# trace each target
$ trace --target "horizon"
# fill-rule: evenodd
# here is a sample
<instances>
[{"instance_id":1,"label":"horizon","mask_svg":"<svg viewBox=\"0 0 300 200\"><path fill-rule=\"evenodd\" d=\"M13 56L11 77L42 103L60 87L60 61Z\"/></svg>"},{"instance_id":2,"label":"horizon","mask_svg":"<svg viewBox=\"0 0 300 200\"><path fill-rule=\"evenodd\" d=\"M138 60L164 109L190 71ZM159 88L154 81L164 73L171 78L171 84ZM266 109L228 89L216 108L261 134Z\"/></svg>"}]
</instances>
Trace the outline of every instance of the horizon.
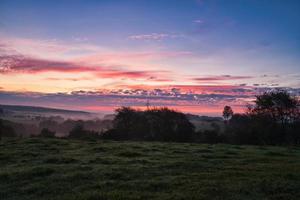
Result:
<instances>
[{"instance_id":1,"label":"horizon","mask_svg":"<svg viewBox=\"0 0 300 200\"><path fill-rule=\"evenodd\" d=\"M22 107L37 108L48 109L52 110L65 111L77 112L81 112L89 114L95 114L100 116L103 115L101 118L105 117L105 115L109 115L113 114L113 116L116 112L116 110L105 112L96 112L80 110L75 110L59 108L55 107L38 106L34 106L15 104L0 104L0 109L2 106L17 107ZM217 115L212 115L214 114L208 113L207 116L204 112L204 114L195 114L187 112L183 112L183 113L188 115L189 114L198 116L203 117L222 117L221 114ZM141 110L143 111L147 109L155 109L164 108L162 107L151 107L147 108L141 107L130 107L137 110ZM169 108L169 109L180 112L180 110ZM122 107L117 107L120 108Z\"/></svg>"},{"instance_id":2,"label":"horizon","mask_svg":"<svg viewBox=\"0 0 300 200\"><path fill-rule=\"evenodd\" d=\"M170 0L138 1L101 0L78 1L39 1L1 0L0 8L0 104L32 106L105 113L113 113L115 108L122 106L129 106L137 108L145 108L148 102L153 106L170 108L187 113L212 116L220 116L225 105L231 106L236 113L244 112L246 105L252 103L256 95L272 90L283 88L293 95L300 96L300 25L300 0L279 1L219 1L192 0L175 2Z\"/></svg>"}]
</instances>

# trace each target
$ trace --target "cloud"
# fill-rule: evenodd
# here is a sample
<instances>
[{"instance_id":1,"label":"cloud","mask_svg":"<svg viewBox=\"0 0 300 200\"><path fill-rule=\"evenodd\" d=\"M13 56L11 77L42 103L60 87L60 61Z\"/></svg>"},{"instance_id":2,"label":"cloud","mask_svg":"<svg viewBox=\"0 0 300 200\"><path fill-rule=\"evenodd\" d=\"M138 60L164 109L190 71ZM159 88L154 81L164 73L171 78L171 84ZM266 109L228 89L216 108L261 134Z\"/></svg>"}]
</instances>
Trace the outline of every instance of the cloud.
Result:
<instances>
[{"instance_id":1,"label":"cloud","mask_svg":"<svg viewBox=\"0 0 300 200\"><path fill-rule=\"evenodd\" d=\"M199 19L195 20L192 22L199 24L203 24L205 22L203 20Z\"/></svg>"},{"instance_id":2,"label":"cloud","mask_svg":"<svg viewBox=\"0 0 300 200\"><path fill-rule=\"evenodd\" d=\"M180 95L185 94L214 94L231 95L234 93L238 93L240 94L242 92L246 93L243 95L252 95L256 92L252 86L229 85L225 85L220 84L216 85L155 85L157 86L149 85L117 85L118 88L130 90L145 90L149 91L157 89L159 89L163 91L170 91L174 93L180 93Z\"/></svg>"},{"instance_id":3,"label":"cloud","mask_svg":"<svg viewBox=\"0 0 300 200\"><path fill-rule=\"evenodd\" d=\"M144 107L149 100L151 106L166 106L180 110L184 112L207 113L220 115L224 105L230 105L234 108L235 112L243 112L246 107L245 106L253 101L255 95L274 89L275 88L263 87L245 87L229 85L213 86L181 85L170 85L170 86L151 88L153 89L137 88L129 88L110 90L105 90L103 89L91 91L87 90L76 90L69 93L47 93L25 92L10 92L2 90L0 92L0 104L12 104L29 105L55 107L59 108L70 109L94 111L108 111L113 112L114 109L120 106L125 106ZM292 94L299 95L300 93L300 88L284 88Z\"/></svg>"},{"instance_id":4,"label":"cloud","mask_svg":"<svg viewBox=\"0 0 300 200\"><path fill-rule=\"evenodd\" d=\"M112 53L99 53L91 55L80 57L74 60L79 62L100 63L98 62L113 63L115 64L120 63L127 63L129 64L133 62L138 62L143 61L143 63L147 62L148 61L159 60L161 59L185 56L189 56L193 55L193 53L188 51L163 51L157 52L150 51L146 52L132 52Z\"/></svg>"},{"instance_id":5,"label":"cloud","mask_svg":"<svg viewBox=\"0 0 300 200\"><path fill-rule=\"evenodd\" d=\"M33 73L52 72L75 73L90 73L94 76L104 78L126 78L131 79L138 78L149 79L152 77L158 77L165 78L169 72L167 71L138 71L121 69L114 66L93 66L85 65L80 63L76 63L63 61L59 61L40 59L27 57L19 55L11 55L9 56L0 56L0 73L4 74L13 73ZM55 77L50 80L57 80ZM71 79L69 80L76 81L75 79Z\"/></svg>"},{"instance_id":6,"label":"cloud","mask_svg":"<svg viewBox=\"0 0 300 200\"><path fill-rule=\"evenodd\" d=\"M87 77L73 78L62 78L48 77L50 78L45 78L45 80L56 81L75 81L73 82L81 81L90 80L94 78L92 77Z\"/></svg>"},{"instance_id":7,"label":"cloud","mask_svg":"<svg viewBox=\"0 0 300 200\"><path fill-rule=\"evenodd\" d=\"M201 112L201 109L206 109L211 106L215 108L220 106L220 113L224 102L230 102L233 104L238 97L240 99L248 97L241 95L237 96L225 94L208 94L186 93L174 88L168 89L162 89L156 88L152 90L136 89L126 89L95 91L85 91L81 90L68 93L43 93L21 92L10 92L0 91L0 104L14 104L29 105L42 106L55 107L69 109L84 110L88 108L98 109L96 107L102 107L110 108L111 113L116 107L123 106L145 106L147 101L150 101L151 106L166 106L186 112L185 107L194 107L194 112Z\"/></svg>"},{"instance_id":8,"label":"cloud","mask_svg":"<svg viewBox=\"0 0 300 200\"><path fill-rule=\"evenodd\" d=\"M151 76L147 79L149 80L159 82L171 82L175 80L168 78L160 78L153 76Z\"/></svg>"},{"instance_id":9,"label":"cloud","mask_svg":"<svg viewBox=\"0 0 300 200\"><path fill-rule=\"evenodd\" d=\"M102 48L92 44L85 44L87 38L81 37L83 38L73 38L73 43L69 42L65 42L55 39L39 39L23 38L11 37L1 36L0 51L3 55L3 52L8 55L13 55L18 54L34 56L42 57L53 58L69 57L73 55L85 55L91 53L99 52Z\"/></svg>"},{"instance_id":10,"label":"cloud","mask_svg":"<svg viewBox=\"0 0 300 200\"><path fill-rule=\"evenodd\" d=\"M73 40L77 42L87 42L89 39L86 37L72 37Z\"/></svg>"},{"instance_id":11,"label":"cloud","mask_svg":"<svg viewBox=\"0 0 300 200\"><path fill-rule=\"evenodd\" d=\"M221 75L219 76L209 76L194 78L192 80L200 82L218 81L233 80L237 80L248 79L255 78L251 76L239 76L225 75Z\"/></svg>"},{"instance_id":12,"label":"cloud","mask_svg":"<svg viewBox=\"0 0 300 200\"><path fill-rule=\"evenodd\" d=\"M102 72L98 74L100 77L107 78L120 78L118 77L125 78L144 78L146 77L148 79L154 76L154 75L160 73L158 74L167 73L164 71L125 71L113 70L115 71L110 71Z\"/></svg>"},{"instance_id":13,"label":"cloud","mask_svg":"<svg viewBox=\"0 0 300 200\"><path fill-rule=\"evenodd\" d=\"M60 61L56 61L41 59L26 57L19 55L12 55L8 56L0 56L0 73L35 73L51 71L62 72L89 72L99 70L99 67L98 69L87 66L84 66L69 62Z\"/></svg>"},{"instance_id":14,"label":"cloud","mask_svg":"<svg viewBox=\"0 0 300 200\"><path fill-rule=\"evenodd\" d=\"M133 35L129 36L128 38L132 40L161 40L169 38L176 38L181 36L174 34L158 33L149 33L151 34L147 34Z\"/></svg>"}]
</instances>

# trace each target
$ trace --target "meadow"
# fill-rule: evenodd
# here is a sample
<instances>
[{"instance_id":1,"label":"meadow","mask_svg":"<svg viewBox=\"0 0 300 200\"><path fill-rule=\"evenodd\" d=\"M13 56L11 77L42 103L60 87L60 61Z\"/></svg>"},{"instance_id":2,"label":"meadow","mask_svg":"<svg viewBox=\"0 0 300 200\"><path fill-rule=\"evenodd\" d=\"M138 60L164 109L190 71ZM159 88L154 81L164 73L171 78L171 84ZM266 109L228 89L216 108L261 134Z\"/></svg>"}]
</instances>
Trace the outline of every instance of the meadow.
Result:
<instances>
[{"instance_id":1,"label":"meadow","mask_svg":"<svg viewBox=\"0 0 300 200\"><path fill-rule=\"evenodd\" d=\"M223 144L168 143L156 142L122 142L94 140L49 139L43 138L9 139L3 138L0 142L0 200L7 200L48 200L64 199L87 200L152 199L162 200L167 199L173 200L186 199L268 199L300 199L300 147L248 146L243 146Z\"/></svg>"}]
</instances>

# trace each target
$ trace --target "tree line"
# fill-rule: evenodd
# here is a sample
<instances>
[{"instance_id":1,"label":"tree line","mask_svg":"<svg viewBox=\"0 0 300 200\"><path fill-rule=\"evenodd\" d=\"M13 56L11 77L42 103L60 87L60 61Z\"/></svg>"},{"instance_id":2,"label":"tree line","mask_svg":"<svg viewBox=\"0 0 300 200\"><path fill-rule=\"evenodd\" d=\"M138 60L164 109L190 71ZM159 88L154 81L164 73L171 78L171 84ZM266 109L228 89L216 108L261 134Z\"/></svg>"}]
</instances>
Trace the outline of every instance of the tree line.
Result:
<instances>
[{"instance_id":1,"label":"tree line","mask_svg":"<svg viewBox=\"0 0 300 200\"><path fill-rule=\"evenodd\" d=\"M300 103L298 97L292 96L286 91L280 90L282 91L277 91L267 92L261 95L256 96L255 104L252 106L248 106L246 113L242 114L233 114L232 110L225 107L223 113L224 119L228 122L225 133L227 137L227 142L241 144L293 144L300 145Z\"/></svg>"},{"instance_id":2,"label":"tree line","mask_svg":"<svg viewBox=\"0 0 300 200\"><path fill-rule=\"evenodd\" d=\"M116 114L111 126L108 130L99 132L92 130L87 130L84 123L77 123L69 132L68 138L83 139L101 139L124 140L161 141L184 142L215 143L246 144L257 144L280 145L287 144L300 145L300 103L298 98L289 94L287 91L279 90L276 91L266 92L261 95L257 95L253 105L247 107L247 111L242 114L235 114L230 106L225 106L223 112L224 125L221 128L219 124L213 123L213 130L196 131L194 126L189 120L186 114L167 108L149 108L143 111L129 107L122 107L117 109ZM55 137L55 131L51 130L51 126L44 126L39 136L42 137ZM4 136L12 129L9 126L5 125L0 120L0 133Z\"/></svg>"},{"instance_id":3,"label":"tree line","mask_svg":"<svg viewBox=\"0 0 300 200\"><path fill-rule=\"evenodd\" d=\"M300 145L300 104L298 98L289 94L287 91L279 90L275 91L267 92L257 96L253 106L247 106L247 111L243 114L235 114L230 106L225 106L223 112L224 126L223 130L218 124L213 123L213 130L195 131L194 125L190 123L185 114L166 108L154 108L143 111L137 110L127 107L117 109L117 114L113 124L113 128L103 134L103 138L119 140L148 140L165 141L188 142L213 143L250 144L263 144L276 145L289 144Z\"/></svg>"}]
</instances>

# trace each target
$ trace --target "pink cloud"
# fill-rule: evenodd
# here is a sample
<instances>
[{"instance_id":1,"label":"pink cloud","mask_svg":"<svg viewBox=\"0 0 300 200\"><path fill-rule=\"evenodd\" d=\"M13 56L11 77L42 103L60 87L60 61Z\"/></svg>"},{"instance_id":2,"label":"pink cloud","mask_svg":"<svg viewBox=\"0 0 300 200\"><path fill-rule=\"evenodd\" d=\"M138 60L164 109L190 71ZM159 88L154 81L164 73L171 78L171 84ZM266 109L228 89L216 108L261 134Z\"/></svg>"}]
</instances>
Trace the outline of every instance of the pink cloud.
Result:
<instances>
[{"instance_id":1,"label":"pink cloud","mask_svg":"<svg viewBox=\"0 0 300 200\"><path fill-rule=\"evenodd\" d=\"M66 81L64 80L69 81L75 81L73 82L79 81L90 80L93 78L91 77L87 77L73 78L60 78L48 77L50 78L45 78L45 80L56 81Z\"/></svg>"},{"instance_id":2,"label":"pink cloud","mask_svg":"<svg viewBox=\"0 0 300 200\"><path fill-rule=\"evenodd\" d=\"M98 69L94 68L80 65L69 62L59 61L53 61L42 59L31 58L17 55L11 55L9 56L0 56L0 73L34 73L51 71L64 72L86 72L95 71Z\"/></svg>"},{"instance_id":3,"label":"pink cloud","mask_svg":"<svg viewBox=\"0 0 300 200\"><path fill-rule=\"evenodd\" d=\"M77 63L62 61L57 61L41 59L25 57L23 56L16 55L12 56L0 56L0 73L4 74L11 73L37 73L54 71L55 72L72 73L76 72L77 73L87 72L94 76L104 78L130 78L128 79L137 78L143 78L149 80L151 77L155 80L160 78L154 78L153 77L159 77L163 79L168 73L168 71L138 71L119 69L113 66L110 67L106 66L105 67L101 66L93 66L85 65L81 63ZM55 77L50 80L57 80ZM75 79L71 79L69 80L76 81Z\"/></svg>"},{"instance_id":4,"label":"pink cloud","mask_svg":"<svg viewBox=\"0 0 300 200\"><path fill-rule=\"evenodd\" d=\"M110 71L103 71L96 75L100 76L98 77L109 78L132 78L130 79L139 78L145 78L155 80L160 80L155 77L158 76L164 76L169 72L167 71L124 71L116 70L112 70Z\"/></svg>"}]
</instances>

